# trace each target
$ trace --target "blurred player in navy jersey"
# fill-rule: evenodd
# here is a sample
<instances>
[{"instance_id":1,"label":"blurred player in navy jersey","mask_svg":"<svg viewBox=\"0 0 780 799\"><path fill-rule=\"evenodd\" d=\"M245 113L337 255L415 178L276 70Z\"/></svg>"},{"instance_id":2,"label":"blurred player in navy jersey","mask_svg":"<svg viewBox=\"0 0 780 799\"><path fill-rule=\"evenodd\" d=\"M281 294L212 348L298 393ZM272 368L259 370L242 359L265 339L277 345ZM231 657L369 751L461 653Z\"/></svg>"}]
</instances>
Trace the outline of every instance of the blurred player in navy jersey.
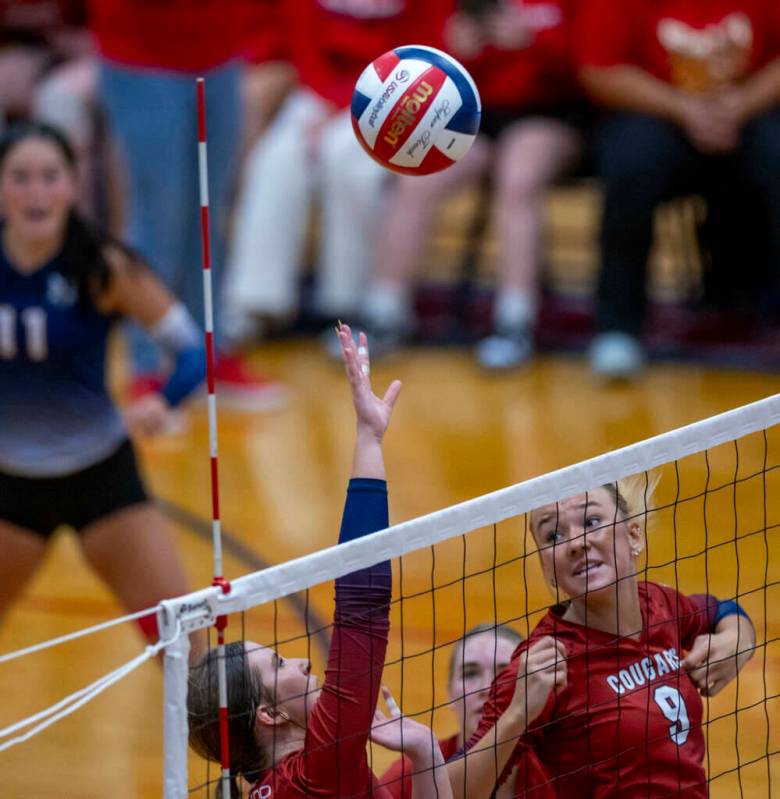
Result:
<instances>
[{"instance_id":1,"label":"blurred player in navy jersey","mask_svg":"<svg viewBox=\"0 0 780 799\"><path fill-rule=\"evenodd\" d=\"M177 405L203 381L205 362L201 333L184 307L169 293L144 263L128 249L93 232L75 210L76 185L75 156L66 140L54 129L37 123L10 128L0 140L0 203L4 212L0 232L0 552L0 619L40 564L51 536L62 524L76 529L85 558L130 612L156 605L162 598L186 593L188 586L166 522L145 491L128 433L155 434L163 426L168 408ZM143 326L173 360L173 368L159 392L147 394L120 413L104 385L107 338L115 320L128 317ZM156 641L155 615L140 620L144 634Z\"/></svg>"},{"instance_id":2,"label":"blurred player in navy jersey","mask_svg":"<svg viewBox=\"0 0 780 799\"><path fill-rule=\"evenodd\" d=\"M448 763L455 796L484 799L516 768L516 785L526 787L531 797L573 796L606 797L664 795L706 799L708 792L703 763L705 749L702 698L720 693L754 653L755 632L743 609L734 601L721 601L710 595L685 595L669 587L638 580L639 558L645 546L644 508L649 494L644 478L611 484L536 510L530 514L530 528L539 552L543 575L559 599L515 652L509 667L498 676L478 729L466 747L466 761L459 755Z\"/></svg>"},{"instance_id":3,"label":"blurred player in navy jersey","mask_svg":"<svg viewBox=\"0 0 780 799\"><path fill-rule=\"evenodd\" d=\"M379 786L369 766L366 748L369 735L375 743L408 754L419 774L415 777L414 797L452 797L442 754L430 729L411 719L385 715L376 709L388 638L392 578L389 560L336 579L333 631L324 682L320 685L307 659L282 657L271 648L244 641L229 644L226 651L230 760L232 778L231 797L240 797L239 777L253 786L249 793L251 799L321 797L341 797L389 799L390 794ZM382 443L401 384L394 380L382 399L373 394L369 376L369 355L364 334L355 343L347 326L340 327L339 334L357 422L352 468L338 543L351 541L388 526L387 491ZM188 700L190 743L199 755L220 762L219 697L217 682L217 649L191 670Z\"/></svg>"},{"instance_id":4,"label":"blurred player in navy jersey","mask_svg":"<svg viewBox=\"0 0 780 799\"><path fill-rule=\"evenodd\" d=\"M425 242L438 208L454 191L488 173L492 176L498 249L498 285L493 305L493 334L478 344L475 358L487 369L507 369L521 365L533 355L543 224L543 196L550 184L578 161L583 149L583 137L589 118L577 91L572 60L571 27L579 0L511 0L506 3L452 0L444 34L444 47L464 64L474 78L482 97L483 113L480 134L471 150L458 164L433 176L401 178L391 196L376 272L365 302L366 325L386 348L397 345L412 328L411 303L413 282L425 251Z\"/></svg>"}]
</instances>

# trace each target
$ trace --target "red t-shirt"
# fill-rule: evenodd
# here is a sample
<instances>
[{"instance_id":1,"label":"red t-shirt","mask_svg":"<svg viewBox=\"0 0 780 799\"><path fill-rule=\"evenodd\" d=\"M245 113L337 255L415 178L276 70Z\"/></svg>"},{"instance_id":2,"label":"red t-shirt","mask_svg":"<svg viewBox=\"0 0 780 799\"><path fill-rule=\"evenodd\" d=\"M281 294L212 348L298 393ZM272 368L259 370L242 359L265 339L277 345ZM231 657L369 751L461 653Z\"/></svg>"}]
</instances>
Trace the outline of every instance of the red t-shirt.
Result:
<instances>
[{"instance_id":1,"label":"red t-shirt","mask_svg":"<svg viewBox=\"0 0 780 799\"><path fill-rule=\"evenodd\" d=\"M90 21L100 52L105 58L130 65L176 71L191 72L210 69L241 55L245 40L240 4L234 0L90 0Z\"/></svg>"},{"instance_id":2,"label":"red t-shirt","mask_svg":"<svg viewBox=\"0 0 780 799\"><path fill-rule=\"evenodd\" d=\"M286 23L289 27L292 59L299 72L301 83L341 109L349 105L357 78L366 66L383 53L395 47L410 44L439 46L442 23L447 6L439 0L298 0L286 0Z\"/></svg>"},{"instance_id":3,"label":"red t-shirt","mask_svg":"<svg viewBox=\"0 0 780 799\"><path fill-rule=\"evenodd\" d=\"M475 57L461 60L476 82L484 107L549 106L568 100L576 95L571 36L573 20L579 0L508 0L508 4L517 6L527 24L534 32L530 43L518 49L502 50L490 45Z\"/></svg>"},{"instance_id":4,"label":"red t-shirt","mask_svg":"<svg viewBox=\"0 0 780 799\"><path fill-rule=\"evenodd\" d=\"M289 60L289 42L287 36L287 26L283 23L282 0L234 0L242 5L243 20L242 24L245 40L243 55L250 64L260 64L270 61Z\"/></svg>"},{"instance_id":5,"label":"red t-shirt","mask_svg":"<svg viewBox=\"0 0 780 799\"><path fill-rule=\"evenodd\" d=\"M623 64L639 66L658 78L690 91L707 92L739 81L780 55L780 3L775 0L585 0L578 26L578 59L582 65L605 67Z\"/></svg>"},{"instance_id":6,"label":"red t-shirt","mask_svg":"<svg viewBox=\"0 0 780 799\"><path fill-rule=\"evenodd\" d=\"M706 596L687 597L670 588L649 582L638 585L644 627L640 639L622 638L561 619L561 610L550 610L526 641L519 645L509 666L496 678L495 694L486 705L478 731L469 743L471 747L491 728L513 697L520 653L541 636L555 636L567 649L567 687L551 697L541 714L530 726L528 733L521 738L502 778L517 764L517 788L539 785L539 769L525 767L528 756L541 762L547 772L545 789L555 796L622 797L645 798L650 795L683 795L688 799L704 799L708 796L706 778L702 765L705 748L702 726L702 701L691 678L679 668L679 662L698 636L711 631L717 600Z\"/></svg>"}]
</instances>

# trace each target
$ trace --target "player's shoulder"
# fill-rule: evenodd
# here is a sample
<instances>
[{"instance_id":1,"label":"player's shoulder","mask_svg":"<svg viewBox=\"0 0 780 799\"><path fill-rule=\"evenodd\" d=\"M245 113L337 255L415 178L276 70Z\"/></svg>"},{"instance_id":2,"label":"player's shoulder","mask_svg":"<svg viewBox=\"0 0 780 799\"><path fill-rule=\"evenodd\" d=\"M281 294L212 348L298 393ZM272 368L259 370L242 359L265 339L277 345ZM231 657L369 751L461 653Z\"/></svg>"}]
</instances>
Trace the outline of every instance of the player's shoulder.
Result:
<instances>
[{"instance_id":1,"label":"player's shoulder","mask_svg":"<svg viewBox=\"0 0 780 799\"><path fill-rule=\"evenodd\" d=\"M640 598L644 598L647 602L659 601L665 603L674 598L678 593L673 587L662 583L650 581L639 581L638 587Z\"/></svg>"},{"instance_id":2,"label":"player's shoulder","mask_svg":"<svg viewBox=\"0 0 780 799\"><path fill-rule=\"evenodd\" d=\"M582 637L582 627L567 621L563 618L567 605L562 604L551 607L539 621L525 643L529 645L542 638L547 636L574 643Z\"/></svg>"},{"instance_id":3,"label":"player's shoulder","mask_svg":"<svg viewBox=\"0 0 780 799\"><path fill-rule=\"evenodd\" d=\"M273 796L278 799L291 794L287 792L299 782L302 775L302 750L298 750L283 757L264 773L260 777L251 791L257 791L257 793L250 792L250 799L263 799L267 796ZM270 791L273 786L273 794L264 792Z\"/></svg>"},{"instance_id":4,"label":"player's shoulder","mask_svg":"<svg viewBox=\"0 0 780 799\"><path fill-rule=\"evenodd\" d=\"M662 613L670 613L676 617L679 613L679 604L688 602L688 597L672 586L660 583L647 581L639 583L640 601L644 601L651 612Z\"/></svg>"}]
</instances>

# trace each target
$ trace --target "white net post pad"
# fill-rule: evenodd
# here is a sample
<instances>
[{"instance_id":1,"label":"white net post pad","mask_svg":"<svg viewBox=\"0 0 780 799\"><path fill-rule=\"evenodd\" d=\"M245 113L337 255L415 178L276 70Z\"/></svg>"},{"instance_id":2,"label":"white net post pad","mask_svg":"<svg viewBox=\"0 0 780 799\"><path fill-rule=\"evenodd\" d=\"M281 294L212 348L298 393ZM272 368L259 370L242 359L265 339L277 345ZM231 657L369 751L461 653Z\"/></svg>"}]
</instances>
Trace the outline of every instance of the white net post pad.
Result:
<instances>
[{"instance_id":1,"label":"white net post pad","mask_svg":"<svg viewBox=\"0 0 780 799\"><path fill-rule=\"evenodd\" d=\"M188 678L188 663L190 648L189 635L181 634L165 649L164 662L164 799L185 799L188 795L188 777L187 760L188 738L187 700Z\"/></svg>"}]
</instances>

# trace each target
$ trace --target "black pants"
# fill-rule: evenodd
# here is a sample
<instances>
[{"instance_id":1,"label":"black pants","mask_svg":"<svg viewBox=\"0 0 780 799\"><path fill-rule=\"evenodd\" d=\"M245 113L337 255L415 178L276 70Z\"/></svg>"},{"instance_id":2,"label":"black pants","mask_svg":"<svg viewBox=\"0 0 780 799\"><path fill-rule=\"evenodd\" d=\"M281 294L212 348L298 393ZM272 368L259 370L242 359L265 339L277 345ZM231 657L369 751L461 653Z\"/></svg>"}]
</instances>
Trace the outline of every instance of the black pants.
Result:
<instances>
[{"instance_id":1,"label":"black pants","mask_svg":"<svg viewBox=\"0 0 780 799\"><path fill-rule=\"evenodd\" d=\"M598 130L596 147L597 167L605 192L601 234L602 264L597 297L597 323L600 331L640 332L645 315L647 259L652 242L654 211L658 204L678 196L694 193L713 198L719 218L728 217L723 204L732 206L734 223L726 235L743 236L738 220L747 207L761 208L771 248L775 282L780 276L780 108L774 108L753 120L745 127L737 151L724 156L703 155L693 146L680 128L659 118L635 114L616 114L605 119ZM744 266L736 262L732 267L738 271Z\"/></svg>"}]
</instances>

